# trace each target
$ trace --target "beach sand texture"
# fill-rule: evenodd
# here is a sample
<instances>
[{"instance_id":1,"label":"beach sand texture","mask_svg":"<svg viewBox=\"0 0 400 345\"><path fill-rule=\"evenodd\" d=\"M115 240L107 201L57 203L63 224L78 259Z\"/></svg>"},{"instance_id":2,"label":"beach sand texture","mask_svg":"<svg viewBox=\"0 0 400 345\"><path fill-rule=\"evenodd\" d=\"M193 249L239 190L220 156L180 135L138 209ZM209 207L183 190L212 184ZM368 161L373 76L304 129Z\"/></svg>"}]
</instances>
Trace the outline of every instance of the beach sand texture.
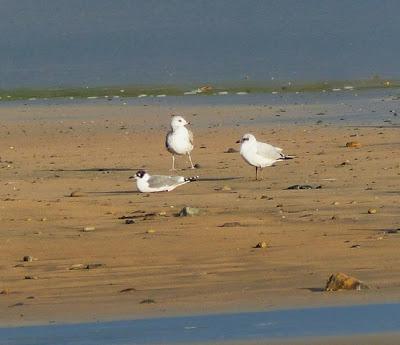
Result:
<instances>
[{"instance_id":1,"label":"beach sand texture","mask_svg":"<svg viewBox=\"0 0 400 345\"><path fill-rule=\"evenodd\" d=\"M288 306L373 302L398 299L400 279L399 253L400 233L392 231L400 227L399 207L400 137L398 127L373 127L306 124L270 124L264 120L274 116L281 107L241 106L126 106L107 105L15 106L0 107L1 184L0 279L0 309L1 325L102 320L150 316L228 311L273 309ZM137 193L135 183L129 179L140 167L158 174L170 174L171 156L163 147L171 112L180 113L193 124L196 145L191 157L200 169L177 171L184 176L198 175L207 180L188 184L172 192L150 195ZM281 162L263 171L263 181L254 181L255 169L247 165L237 153L224 153L230 148L240 149L234 142L247 132L251 132L260 140L284 148L285 153L296 155L297 159ZM336 272L344 272L364 281L371 289L363 291L322 292L329 275ZM289 119L306 112L318 113L318 105L307 107L293 105L280 115ZM193 217L175 217L184 206L199 207L201 214ZM322 187L318 189L286 190L295 183ZM175 165L181 169L190 166L186 158L178 157ZM345 147L349 141L358 141L362 147ZM267 248L255 248L257 243L265 241ZM126 219L134 219L134 224L126 224ZM79 196L71 198L75 190Z\"/></svg>"}]
</instances>

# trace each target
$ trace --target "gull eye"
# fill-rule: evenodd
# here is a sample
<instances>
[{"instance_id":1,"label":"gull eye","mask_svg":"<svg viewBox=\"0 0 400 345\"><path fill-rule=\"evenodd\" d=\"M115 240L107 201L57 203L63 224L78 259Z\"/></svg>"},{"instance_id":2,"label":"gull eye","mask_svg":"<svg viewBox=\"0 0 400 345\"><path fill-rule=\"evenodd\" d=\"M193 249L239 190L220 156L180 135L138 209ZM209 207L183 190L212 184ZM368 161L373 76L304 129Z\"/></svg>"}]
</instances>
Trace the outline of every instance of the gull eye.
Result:
<instances>
[{"instance_id":1,"label":"gull eye","mask_svg":"<svg viewBox=\"0 0 400 345\"><path fill-rule=\"evenodd\" d=\"M179 122L182 122L182 120L179 120Z\"/></svg>"}]
</instances>

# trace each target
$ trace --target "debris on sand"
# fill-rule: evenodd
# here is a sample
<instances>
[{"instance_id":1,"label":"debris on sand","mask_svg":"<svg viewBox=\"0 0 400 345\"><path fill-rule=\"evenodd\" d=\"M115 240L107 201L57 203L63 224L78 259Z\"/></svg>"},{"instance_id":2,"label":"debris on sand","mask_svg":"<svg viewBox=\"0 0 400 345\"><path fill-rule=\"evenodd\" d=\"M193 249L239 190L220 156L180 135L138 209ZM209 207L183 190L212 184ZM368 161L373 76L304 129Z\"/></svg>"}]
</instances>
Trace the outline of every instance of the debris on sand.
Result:
<instances>
[{"instance_id":1,"label":"debris on sand","mask_svg":"<svg viewBox=\"0 0 400 345\"><path fill-rule=\"evenodd\" d=\"M376 214L377 212L378 211L374 208L370 208L370 210L369 208L367 212L369 213L367 214Z\"/></svg>"},{"instance_id":2,"label":"debris on sand","mask_svg":"<svg viewBox=\"0 0 400 345\"><path fill-rule=\"evenodd\" d=\"M179 216L182 217L198 215L200 213L200 209L198 208L190 207L186 206L179 212Z\"/></svg>"},{"instance_id":3,"label":"debris on sand","mask_svg":"<svg viewBox=\"0 0 400 345\"><path fill-rule=\"evenodd\" d=\"M90 232L95 231L96 228L93 226L85 226L87 227L83 227L82 232Z\"/></svg>"},{"instance_id":4,"label":"debris on sand","mask_svg":"<svg viewBox=\"0 0 400 345\"><path fill-rule=\"evenodd\" d=\"M353 277L347 275L343 273L335 273L337 274L332 274L329 278L326 284L325 291L331 291L350 290L354 290L369 289L369 287L361 281Z\"/></svg>"},{"instance_id":5,"label":"debris on sand","mask_svg":"<svg viewBox=\"0 0 400 345\"><path fill-rule=\"evenodd\" d=\"M34 258L32 257L33 256L27 255L23 257L23 261L26 262L30 262L34 261Z\"/></svg>"},{"instance_id":6,"label":"debris on sand","mask_svg":"<svg viewBox=\"0 0 400 345\"><path fill-rule=\"evenodd\" d=\"M99 268L104 266L104 264L98 263L91 263L87 264L74 264L70 266L69 270L87 270L92 269Z\"/></svg>"},{"instance_id":7,"label":"debris on sand","mask_svg":"<svg viewBox=\"0 0 400 345\"><path fill-rule=\"evenodd\" d=\"M239 227L243 225L239 222L228 222L226 223L225 223L219 226L220 227Z\"/></svg>"},{"instance_id":8,"label":"debris on sand","mask_svg":"<svg viewBox=\"0 0 400 345\"><path fill-rule=\"evenodd\" d=\"M156 303L155 300L151 299L145 299L141 301L140 304L152 304Z\"/></svg>"},{"instance_id":9,"label":"debris on sand","mask_svg":"<svg viewBox=\"0 0 400 345\"><path fill-rule=\"evenodd\" d=\"M24 277L24 279L29 280L36 280L39 278L36 276L28 275Z\"/></svg>"},{"instance_id":10,"label":"debris on sand","mask_svg":"<svg viewBox=\"0 0 400 345\"><path fill-rule=\"evenodd\" d=\"M257 243L257 245L253 248L267 248L268 245L267 244L265 241L264 241Z\"/></svg>"},{"instance_id":11,"label":"debris on sand","mask_svg":"<svg viewBox=\"0 0 400 345\"><path fill-rule=\"evenodd\" d=\"M360 148L362 146L360 142L355 141L351 141L346 143L346 147L351 148Z\"/></svg>"},{"instance_id":12,"label":"debris on sand","mask_svg":"<svg viewBox=\"0 0 400 345\"><path fill-rule=\"evenodd\" d=\"M130 292L137 291L135 288L126 288L119 291L121 293L126 293Z\"/></svg>"},{"instance_id":13,"label":"debris on sand","mask_svg":"<svg viewBox=\"0 0 400 345\"><path fill-rule=\"evenodd\" d=\"M320 189L323 187L320 185L313 186L311 185L303 185L295 184L297 185L293 185L286 188L288 190L292 190L309 189Z\"/></svg>"}]
</instances>

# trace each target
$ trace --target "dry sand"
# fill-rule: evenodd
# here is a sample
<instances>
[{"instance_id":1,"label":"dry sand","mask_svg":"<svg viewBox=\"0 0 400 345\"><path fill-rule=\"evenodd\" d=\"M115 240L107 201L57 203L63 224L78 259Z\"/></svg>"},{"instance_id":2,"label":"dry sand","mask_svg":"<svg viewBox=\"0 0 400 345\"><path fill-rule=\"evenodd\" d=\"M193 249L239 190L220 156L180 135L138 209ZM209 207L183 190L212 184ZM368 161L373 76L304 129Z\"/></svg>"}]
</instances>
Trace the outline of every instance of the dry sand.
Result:
<instances>
[{"instance_id":1,"label":"dry sand","mask_svg":"<svg viewBox=\"0 0 400 345\"><path fill-rule=\"evenodd\" d=\"M1 175L0 288L1 325L18 324L103 320L179 314L272 309L285 307L392 301L400 298L399 234L388 234L384 230L400 228L399 165L400 137L398 128L356 127L313 125L268 125L265 120L274 115L278 108L243 106L192 106L173 107L151 106L72 105L68 106L13 106L0 108ZM196 144L192 156L201 169L179 171L184 175L199 175L205 178L241 177L233 180L196 182L171 192L151 195L137 193L133 181L128 179L140 167L155 173L168 174L172 159L164 147L164 135L171 111L178 111L193 123ZM235 141L248 131L298 157L263 170L264 181L254 181L254 169L248 166L237 153L223 153L230 147L238 148ZM371 287L368 291L329 293L321 291L329 275L339 271L356 276ZM199 207L203 215L191 217L175 217L183 206ZM296 116L296 112L317 112L318 106L303 107L290 106L284 116L288 118ZM285 190L293 184L321 185L322 189L302 190ZM103 264L103 267L70 271L72 265ZM346 148L345 143L352 140L360 141L362 148ZM135 224L125 224L124 216L138 216ZM177 168L188 167L188 162L182 157L177 160ZM267 241L268 249L254 249L259 241ZM69 197L76 189L84 193L83 197ZM38 259L31 262L21 261L26 254ZM83 227L95 227L95 231L83 232ZM367 214L370 208L376 209L376 214ZM156 303L140 303L149 298Z\"/></svg>"}]
</instances>

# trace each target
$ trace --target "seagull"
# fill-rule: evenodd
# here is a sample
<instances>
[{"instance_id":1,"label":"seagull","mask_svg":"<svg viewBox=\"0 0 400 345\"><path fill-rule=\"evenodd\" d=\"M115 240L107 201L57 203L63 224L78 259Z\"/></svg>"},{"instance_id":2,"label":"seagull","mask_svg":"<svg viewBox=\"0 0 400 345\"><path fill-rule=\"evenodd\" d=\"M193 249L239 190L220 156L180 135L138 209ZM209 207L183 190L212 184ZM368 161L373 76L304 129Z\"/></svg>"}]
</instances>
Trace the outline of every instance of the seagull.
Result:
<instances>
[{"instance_id":1,"label":"seagull","mask_svg":"<svg viewBox=\"0 0 400 345\"><path fill-rule=\"evenodd\" d=\"M295 157L293 156L287 156L282 153L282 149L278 147L275 147L269 144L260 142L257 141L254 135L250 134L245 134L242 138L235 143L241 143L240 152L241 155L246 162L256 168L256 180L258 180L258 170L259 168L262 172L262 168L266 167L271 166L276 162L281 160L292 159Z\"/></svg>"},{"instance_id":2,"label":"seagull","mask_svg":"<svg viewBox=\"0 0 400 345\"><path fill-rule=\"evenodd\" d=\"M185 127L188 123L184 118L180 116L174 115L171 120L171 127L170 131L166 134L166 143L165 141L166 148L172 155L172 171L176 170L175 169L175 155L183 155L187 154L189 158L192 170L194 168L190 153L193 149L193 136L192 132Z\"/></svg>"},{"instance_id":3,"label":"seagull","mask_svg":"<svg viewBox=\"0 0 400 345\"><path fill-rule=\"evenodd\" d=\"M138 190L143 193L161 192L165 191L168 192L173 190L177 187L197 180L200 177L196 176L187 178L182 176L151 175L144 170L140 170L136 172L135 176L131 176L130 178L135 178L136 180Z\"/></svg>"}]
</instances>

